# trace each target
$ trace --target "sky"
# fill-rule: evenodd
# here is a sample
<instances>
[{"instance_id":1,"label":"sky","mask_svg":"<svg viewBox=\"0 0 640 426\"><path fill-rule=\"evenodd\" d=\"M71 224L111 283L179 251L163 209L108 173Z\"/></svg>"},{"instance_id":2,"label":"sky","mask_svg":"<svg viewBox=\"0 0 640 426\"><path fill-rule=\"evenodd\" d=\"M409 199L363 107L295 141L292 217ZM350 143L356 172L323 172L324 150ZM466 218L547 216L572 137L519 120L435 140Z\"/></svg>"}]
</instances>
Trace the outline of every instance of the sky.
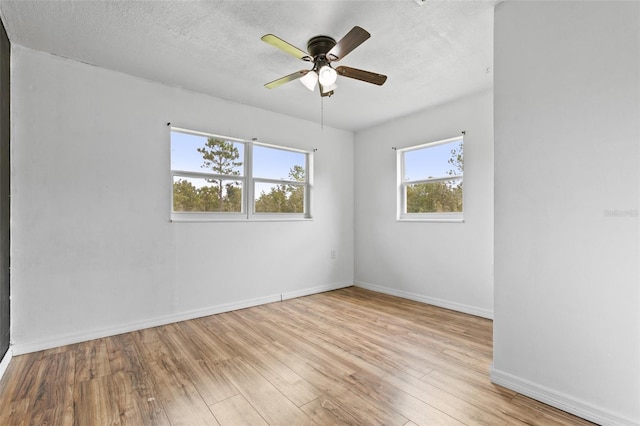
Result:
<instances>
[{"instance_id":1,"label":"sky","mask_svg":"<svg viewBox=\"0 0 640 426\"><path fill-rule=\"evenodd\" d=\"M457 148L461 140L455 140L451 142L436 145L426 148L405 151L405 180L418 180L433 177L448 177L448 171L454 168L447 162L451 157L451 150ZM288 179L290 170L295 165L305 167L305 154L300 152L277 149L261 146L256 144L253 151L253 177L273 179ZM208 137L172 131L171 136L171 169L198 172L206 172L207 170L201 167L203 160L202 155L196 149L205 146ZM233 142L240 154L239 161L243 161L245 145L240 142ZM199 179L188 179L198 187L205 185L206 181ZM242 165L235 168L242 175Z\"/></svg>"},{"instance_id":2,"label":"sky","mask_svg":"<svg viewBox=\"0 0 640 426\"><path fill-rule=\"evenodd\" d=\"M254 177L274 179L288 179L290 170L295 165L305 167L305 153L269 148L254 144L253 157L253 173ZM206 172L207 170L201 167L203 163L202 154L196 150L205 145L207 137L171 131L171 169L196 172ZM239 162L243 162L245 145L239 141L234 143L240 154ZM235 169L242 175L242 165Z\"/></svg>"},{"instance_id":3,"label":"sky","mask_svg":"<svg viewBox=\"0 0 640 426\"><path fill-rule=\"evenodd\" d=\"M425 149L418 149L404 152L405 158L405 173L404 180L417 180L429 178L448 177L448 170L454 170L454 167L447 162L452 157L451 150L459 147L460 140L455 140L451 142L432 146Z\"/></svg>"}]
</instances>

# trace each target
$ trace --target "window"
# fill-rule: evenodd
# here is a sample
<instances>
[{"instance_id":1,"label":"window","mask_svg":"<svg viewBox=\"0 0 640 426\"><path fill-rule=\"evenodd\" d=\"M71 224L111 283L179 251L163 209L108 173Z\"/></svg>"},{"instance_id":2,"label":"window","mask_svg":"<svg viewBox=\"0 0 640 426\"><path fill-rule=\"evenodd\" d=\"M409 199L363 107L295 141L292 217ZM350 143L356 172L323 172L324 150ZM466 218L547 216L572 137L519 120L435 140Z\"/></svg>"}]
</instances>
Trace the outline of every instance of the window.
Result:
<instances>
[{"instance_id":1,"label":"window","mask_svg":"<svg viewBox=\"0 0 640 426\"><path fill-rule=\"evenodd\" d=\"M254 213L305 213L305 205L307 154L299 152L272 147L257 145L253 146L253 169L254 197L255 201L254 208Z\"/></svg>"},{"instance_id":2,"label":"window","mask_svg":"<svg viewBox=\"0 0 640 426\"><path fill-rule=\"evenodd\" d=\"M297 219L310 218L310 197L312 153L256 142L175 128L171 128L172 221L267 219Z\"/></svg>"},{"instance_id":3,"label":"window","mask_svg":"<svg viewBox=\"0 0 640 426\"><path fill-rule=\"evenodd\" d=\"M463 210L463 138L459 137L397 150L398 170L398 220L442 220L461 221Z\"/></svg>"}]
</instances>

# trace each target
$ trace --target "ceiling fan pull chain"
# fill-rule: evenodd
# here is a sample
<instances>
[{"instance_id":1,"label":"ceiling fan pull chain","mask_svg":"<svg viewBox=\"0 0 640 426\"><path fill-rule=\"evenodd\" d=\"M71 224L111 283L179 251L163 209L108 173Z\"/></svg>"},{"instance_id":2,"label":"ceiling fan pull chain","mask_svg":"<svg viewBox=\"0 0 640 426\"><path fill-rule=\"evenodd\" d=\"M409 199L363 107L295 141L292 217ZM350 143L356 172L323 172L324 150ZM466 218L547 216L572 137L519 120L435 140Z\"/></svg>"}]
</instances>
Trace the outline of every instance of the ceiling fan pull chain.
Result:
<instances>
[{"instance_id":1,"label":"ceiling fan pull chain","mask_svg":"<svg viewBox=\"0 0 640 426\"><path fill-rule=\"evenodd\" d=\"M321 131L323 131L324 125L324 107L323 98L322 96L320 97L321 101Z\"/></svg>"}]
</instances>

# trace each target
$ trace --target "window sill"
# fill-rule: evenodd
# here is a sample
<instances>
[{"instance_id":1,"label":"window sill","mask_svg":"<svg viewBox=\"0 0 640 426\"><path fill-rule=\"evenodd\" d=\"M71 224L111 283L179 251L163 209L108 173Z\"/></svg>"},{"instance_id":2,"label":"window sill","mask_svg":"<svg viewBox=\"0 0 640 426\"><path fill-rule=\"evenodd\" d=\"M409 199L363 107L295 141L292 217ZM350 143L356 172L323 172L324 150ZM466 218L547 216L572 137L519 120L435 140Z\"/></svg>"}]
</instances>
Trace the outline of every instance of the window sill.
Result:
<instances>
[{"instance_id":1,"label":"window sill","mask_svg":"<svg viewBox=\"0 0 640 426\"><path fill-rule=\"evenodd\" d=\"M433 214L404 214L397 217L397 222L432 222L439 223L437 222L446 223L464 223L464 218L462 213L457 214L455 213L435 213Z\"/></svg>"},{"instance_id":2,"label":"window sill","mask_svg":"<svg viewBox=\"0 0 640 426\"><path fill-rule=\"evenodd\" d=\"M281 215L271 215L267 214L263 215L252 215L248 217L247 215L238 215L232 214L228 216L222 215L215 215L195 213L189 213L187 214L172 214L170 220L171 223L204 223L227 222L290 222L313 221L313 217L308 217L300 215L289 216Z\"/></svg>"},{"instance_id":3,"label":"window sill","mask_svg":"<svg viewBox=\"0 0 640 426\"><path fill-rule=\"evenodd\" d=\"M466 221L463 219L456 219L452 218L444 219L429 218L421 219L408 219L400 218L396 220L398 221L396 222L422 222L443 223L463 223Z\"/></svg>"}]
</instances>

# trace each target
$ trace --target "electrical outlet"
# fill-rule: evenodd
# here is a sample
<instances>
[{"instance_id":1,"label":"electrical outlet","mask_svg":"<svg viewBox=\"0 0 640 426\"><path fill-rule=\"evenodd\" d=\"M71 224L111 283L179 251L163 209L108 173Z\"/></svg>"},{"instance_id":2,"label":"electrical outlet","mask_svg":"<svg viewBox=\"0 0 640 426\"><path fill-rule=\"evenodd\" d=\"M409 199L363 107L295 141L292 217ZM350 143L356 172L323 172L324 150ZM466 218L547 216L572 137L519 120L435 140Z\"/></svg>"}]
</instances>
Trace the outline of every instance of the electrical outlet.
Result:
<instances>
[{"instance_id":1,"label":"electrical outlet","mask_svg":"<svg viewBox=\"0 0 640 426\"><path fill-rule=\"evenodd\" d=\"M335 249L331 249L330 252L330 259L332 260L336 260L337 258L337 254Z\"/></svg>"}]
</instances>

